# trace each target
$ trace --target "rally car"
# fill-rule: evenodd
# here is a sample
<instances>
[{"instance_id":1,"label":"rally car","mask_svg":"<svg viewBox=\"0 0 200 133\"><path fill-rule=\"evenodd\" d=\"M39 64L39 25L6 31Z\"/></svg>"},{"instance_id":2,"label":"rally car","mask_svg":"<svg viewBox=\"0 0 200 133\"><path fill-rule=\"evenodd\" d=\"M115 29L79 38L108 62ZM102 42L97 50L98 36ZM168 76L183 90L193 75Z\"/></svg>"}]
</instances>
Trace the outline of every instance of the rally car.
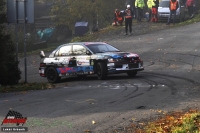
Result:
<instances>
[{"instance_id":1,"label":"rally car","mask_svg":"<svg viewBox=\"0 0 200 133\"><path fill-rule=\"evenodd\" d=\"M88 75L96 74L99 80L106 79L107 75L112 74L127 73L129 77L134 77L138 71L144 71L143 62L139 55L134 53L127 52L123 52L111 45L107 43L103 42L76 42L72 43L69 43L61 45L54 50L47 58L42 50L40 54L41 60L39 69L39 73L41 77L46 77L49 82L52 83L58 82L62 77L76 76L80 77L84 77Z\"/></svg>"}]
</instances>

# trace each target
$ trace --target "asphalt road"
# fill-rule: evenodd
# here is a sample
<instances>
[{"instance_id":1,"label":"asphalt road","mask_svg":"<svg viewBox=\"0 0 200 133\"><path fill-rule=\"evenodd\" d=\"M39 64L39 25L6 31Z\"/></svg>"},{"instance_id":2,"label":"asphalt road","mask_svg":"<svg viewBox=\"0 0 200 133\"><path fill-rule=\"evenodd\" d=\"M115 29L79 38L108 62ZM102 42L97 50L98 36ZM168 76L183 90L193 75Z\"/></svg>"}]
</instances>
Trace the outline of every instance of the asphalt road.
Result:
<instances>
[{"instance_id":1,"label":"asphalt road","mask_svg":"<svg viewBox=\"0 0 200 133\"><path fill-rule=\"evenodd\" d=\"M58 88L48 90L32 91L21 93L10 93L0 94L0 120L3 120L10 108L19 112L24 116L28 118L27 122L24 126L28 127L30 133L47 133L51 132L58 133L83 133L89 131L96 133L108 133L115 129L120 132L125 132L124 128L130 124L139 122L151 119L171 111L179 111L190 108L200 107L200 39L200 23L189 25L183 27L171 28L147 34L135 36L129 36L112 39L103 40L125 51L131 51L139 54L144 61L145 70L138 73L135 78L130 78L125 74L115 75L109 76L107 80L100 81L94 76L89 76L85 79L79 81L77 78L63 79ZM47 82L46 79L39 77L38 70L39 56L28 56L28 81L35 82Z\"/></svg>"}]
</instances>

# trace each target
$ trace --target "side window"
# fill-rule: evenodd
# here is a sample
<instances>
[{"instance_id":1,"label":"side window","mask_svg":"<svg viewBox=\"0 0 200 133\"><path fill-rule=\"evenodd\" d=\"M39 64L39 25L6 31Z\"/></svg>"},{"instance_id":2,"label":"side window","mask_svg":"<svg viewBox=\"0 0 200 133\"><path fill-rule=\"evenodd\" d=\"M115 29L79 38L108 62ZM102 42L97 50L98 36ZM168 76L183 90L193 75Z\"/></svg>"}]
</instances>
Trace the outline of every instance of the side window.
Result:
<instances>
[{"instance_id":1,"label":"side window","mask_svg":"<svg viewBox=\"0 0 200 133\"><path fill-rule=\"evenodd\" d=\"M67 45L69 46L64 46L59 49L56 53L55 56L66 56L71 55L72 51L71 53L71 45Z\"/></svg>"},{"instance_id":2,"label":"side window","mask_svg":"<svg viewBox=\"0 0 200 133\"><path fill-rule=\"evenodd\" d=\"M103 45L100 45L98 46L99 52L104 52L108 51L108 48L107 47Z\"/></svg>"},{"instance_id":3,"label":"side window","mask_svg":"<svg viewBox=\"0 0 200 133\"><path fill-rule=\"evenodd\" d=\"M73 55L86 55L86 48L80 45L73 45Z\"/></svg>"}]
</instances>

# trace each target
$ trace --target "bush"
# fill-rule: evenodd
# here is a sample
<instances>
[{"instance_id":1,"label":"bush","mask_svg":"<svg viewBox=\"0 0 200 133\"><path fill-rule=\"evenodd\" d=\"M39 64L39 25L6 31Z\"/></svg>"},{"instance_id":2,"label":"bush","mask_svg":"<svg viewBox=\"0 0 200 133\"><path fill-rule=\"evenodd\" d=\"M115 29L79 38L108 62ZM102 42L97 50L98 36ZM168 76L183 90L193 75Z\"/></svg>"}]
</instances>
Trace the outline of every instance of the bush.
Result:
<instances>
[{"instance_id":1,"label":"bush","mask_svg":"<svg viewBox=\"0 0 200 133\"><path fill-rule=\"evenodd\" d=\"M16 62L15 51L15 47L11 40L11 36L5 33L4 32L3 25L1 25L2 24L5 22L1 20L6 20L5 17L6 17L5 12L5 3L4 1L0 1L0 34L0 69L0 85L12 85L17 84L19 79L20 79L20 75L21 73L18 67L19 62L17 60Z\"/></svg>"},{"instance_id":2,"label":"bush","mask_svg":"<svg viewBox=\"0 0 200 133\"><path fill-rule=\"evenodd\" d=\"M19 79L21 78L20 75L21 73L18 67L19 61L18 63L15 59L15 47L11 40L9 35L3 35L1 31L0 36L0 48L1 46L0 53L0 63L1 61L0 70L0 84L3 85L10 85L17 84Z\"/></svg>"}]
</instances>

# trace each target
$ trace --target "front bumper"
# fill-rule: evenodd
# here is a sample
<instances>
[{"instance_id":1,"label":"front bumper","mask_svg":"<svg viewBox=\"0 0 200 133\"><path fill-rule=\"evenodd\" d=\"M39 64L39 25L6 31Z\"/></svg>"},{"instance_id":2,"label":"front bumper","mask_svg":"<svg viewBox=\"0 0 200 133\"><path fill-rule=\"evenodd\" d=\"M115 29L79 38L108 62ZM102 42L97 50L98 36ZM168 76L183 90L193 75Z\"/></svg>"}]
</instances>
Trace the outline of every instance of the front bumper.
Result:
<instances>
[{"instance_id":1,"label":"front bumper","mask_svg":"<svg viewBox=\"0 0 200 133\"><path fill-rule=\"evenodd\" d=\"M130 71L140 71L144 70L143 63L144 62L136 62L138 63L125 64L113 63L109 63L107 64L108 72L109 74L114 73L124 73Z\"/></svg>"}]
</instances>

